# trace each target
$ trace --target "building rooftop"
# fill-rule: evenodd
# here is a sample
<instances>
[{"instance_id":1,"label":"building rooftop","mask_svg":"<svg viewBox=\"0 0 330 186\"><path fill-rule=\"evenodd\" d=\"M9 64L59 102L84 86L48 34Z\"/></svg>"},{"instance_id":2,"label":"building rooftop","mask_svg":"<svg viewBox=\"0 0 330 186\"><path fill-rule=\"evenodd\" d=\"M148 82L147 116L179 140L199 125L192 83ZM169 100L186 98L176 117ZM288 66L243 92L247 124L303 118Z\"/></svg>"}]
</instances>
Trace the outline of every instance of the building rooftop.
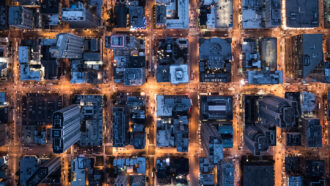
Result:
<instances>
[{"instance_id":1,"label":"building rooftop","mask_svg":"<svg viewBox=\"0 0 330 186\"><path fill-rule=\"evenodd\" d=\"M138 157L134 158L117 158L113 160L113 166L117 168L119 170L124 171L122 170L129 172L131 171L138 174L146 174L146 158L144 157Z\"/></svg>"},{"instance_id":2,"label":"building rooftop","mask_svg":"<svg viewBox=\"0 0 330 186\"><path fill-rule=\"evenodd\" d=\"M218 166L218 171L217 169L218 175L218 185L225 186L233 186L234 184L234 179L235 169L234 165L232 161L228 159L223 159Z\"/></svg>"},{"instance_id":3,"label":"building rooftop","mask_svg":"<svg viewBox=\"0 0 330 186\"><path fill-rule=\"evenodd\" d=\"M166 28L169 29L188 29L189 25L189 1L187 0L176 0L172 1L168 0L156 0L156 3L162 5L164 4L166 7Z\"/></svg>"},{"instance_id":4,"label":"building rooftop","mask_svg":"<svg viewBox=\"0 0 330 186\"><path fill-rule=\"evenodd\" d=\"M248 71L248 83L253 84L261 85L266 84L279 84L283 83L283 71Z\"/></svg>"},{"instance_id":5,"label":"building rooftop","mask_svg":"<svg viewBox=\"0 0 330 186\"><path fill-rule=\"evenodd\" d=\"M252 0L243 0L242 3L243 10L242 14L243 22L243 28L247 29L266 28L271 28L276 27L281 25L281 1L279 0L268 0L264 1Z\"/></svg>"},{"instance_id":6,"label":"building rooftop","mask_svg":"<svg viewBox=\"0 0 330 186\"><path fill-rule=\"evenodd\" d=\"M20 171L20 184L24 186L26 185L28 180L37 170L39 166L39 162L37 158L38 157L32 156L25 156L21 158L19 163Z\"/></svg>"},{"instance_id":7,"label":"building rooftop","mask_svg":"<svg viewBox=\"0 0 330 186\"><path fill-rule=\"evenodd\" d=\"M232 104L232 97L228 96L201 96L201 102L200 106L201 118L203 120L232 120L233 116Z\"/></svg>"},{"instance_id":8,"label":"building rooftop","mask_svg":"<svg viewBox=\"0 0 330 186\"><path fill-rule=\"evenodd\" d=\"M170 80L171 84L176 84L189 83L189 73L188 64L184 64L180 65L170 65Z\"/></svg>"},{"instance_id":9,"label":"building rooftop","mask_svg":"<svg viewBox=\"0 0 330 186\"><path fill-rule=\"evenodd\" d=\"M81 105L81 110L82 117L81 122L81 136L79 141L79 145L85 147L94 147L101 146L103 142L103 99L101 95L78 95L80 96L76 96L76 103Z\"/></svg>"},{"instance_id":10,"label":"building rooftop","mask_svg":"<svg viewBox=\"0 0 330 186\"><path fill-rule=\"evenodd\" d=\"M304 118L303 121L304 124L306 129L305 133L306 137L306 146L309 147L322 147L322 127L320 124L320 119L314 118Z\"/></svg>"},{"instance_id":11,"label":"building rooftop","mask_svg":"<svg viewBox=\"0 0 330 186\"><path fill-rule=\"evenodd\" d=\"M178 113L187 113L191 107L191 101L188 96L182 96L174 95L176 96L161 95L157 95L156 99L157 101L157 116L159 117L174 116Z\"/></svg>"},{"instance_id":12,"label":"building rooftop","mask_svg":"<svg viewBox=\"0 0 330 186\"><path fill-rule=\"evenodd\" d=\"M214 178L214 174L200 174L199 177L199 183L204 186L214 186L215 182Z\"/></svg>"},{"instance_id":13,"label":"building rooftop","mask_svg":"<svg viewBox=\"0 0 330 186\"><path fill-rule=\"evenodd\" d=\"M319 23L318 18L319 18L319 14L318 13L319 9L318 0L298 0L300 1L294 0L287 0L286 3L286 23L288 27L318 27Z\"/></svg>"},{"instance_id":14,"label":"building rooftop","mask_svg":"<svg viewBox=\"0 0 330 186\"><path fill-rule=\"evenodd\" d=\"M315 112L316 106L316 98L314 93L310 92L308 92L304 91L303 93L302 91L301 102L301 112L304 117L313 116Z\"/></svg>"},{"instance_id":15,"label":"building rooftop","mask_svg":"<svg viewBox=\"0 0 330 186\"><path fill-rule=\"evenodd\" d=\"M307 160L306 163L306 176L309 177L323 177L325 173L325 161L323 160Z\"/></svg>"},{"instance_id":16,"label":"building rooftop","mask_svg":"<svg viewBox=\"0 0 330 186\"><path fill-rule=\"evenodd\" d=\"M130 25L135 29L144 29L146 26L146 20L144 16L144 7L140 6L129 6L128 9L129 9Z\"/></svg>"},{"instance_id":17,"label":"building rooftop","mask_svg":"<svg viewBox=\"0 0 330 186\"><path fill-rule=\"evenodd\" d=\"M230 124L226 124L220 125L218 129L219 131L220 137L221 135L222 143L224 148L232 148L233 146L233 127L231 122Z\"/></svg>"},{"instance_id":18,"label":"building rooftop","mask_svg":"<svg viewBox=\"0 0 330 186\"><path fill-rule=\"evenodd\" d=\"M218 0L214 1L204 0L200 8L201 10L200 18L202 26L206 25L205 26L210 29L219 28L227 28L232 27L233 23L233 17L232 19L233 11L233 4L232 0Z\"/></svg>"},{"instance_id":19,"label":"building rooftop","mask_svg":"<svg viewBox=\"0 0 330 186\"><path fill-rule=\"evenodd\" d=\"M274 162L254 161L243 162L243 168L242 173L243 171L243 185L245 186L274 185Z\"/></svg>"},{"instance_id":20,"label":"building rooftop","mask_svg":"<svg viewBox=\"0 0 330 186\"><path fill-rule=\"evenodd\" d=\"M209 39L200 39L200 45L199 51L200 53L199 60L200 82L230 82L231 78L231 62L232 58L231 47L231 40L227 39L215 38Z\"/></svg>"},{"instance_id":21,"label":"building rooftop","mask_svg":"<svg viewBox=\"0 0 330 186\"><path fill-rule=\"evenodd\" d=\"M314 71L317 66L322 62L323 62L323 51L322 46L323 48L322 41L322 34L303 34L302 37L303 52L302 57L302 62L301 66L303 66L303 78L306 78L313 71Z\"/></svg>"}]
</instances>

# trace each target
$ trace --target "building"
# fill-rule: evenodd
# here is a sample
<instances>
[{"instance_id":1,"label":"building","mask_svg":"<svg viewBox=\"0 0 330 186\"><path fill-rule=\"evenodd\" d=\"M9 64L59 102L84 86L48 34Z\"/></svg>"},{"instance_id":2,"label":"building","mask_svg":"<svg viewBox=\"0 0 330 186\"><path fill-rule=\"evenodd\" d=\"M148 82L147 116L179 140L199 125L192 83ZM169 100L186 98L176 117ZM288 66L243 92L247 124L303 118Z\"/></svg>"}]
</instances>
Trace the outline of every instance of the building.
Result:
<instances>
[{"instance_id":1,"label":"building","mask_svg":"<svg viewBox=\"0 0 330 186\"><path fill-rule=\"evenodd\" d=\"M132 173L136 174L145 175L146 173L146 160L148 160L144 157L126 158L122 158L118 157L120 158L115 158L113 161L113 167L117 169L119 173Z\"/></svg>"},{"instance_id":2,"label":"building","mask_svg":"<svg viewBox=\"0 0 330 186\"><path fill-rule=\"evenodd\" d=\"M156 4L159 5L165 5L166 7L166 28L169 29L188 29L189 27L189 1L187 0L176 0L172 1L168 0L156 0Z\"/></svg>"},{"instance_id":3,"label":"building","mask_svg":"<svg viewBox=\"0 0 330 186\"><path fill-rule=\"evenodd\" d=\"M301 133L297 132L288 132L286 135L286 145L289 146L301 146L302 142L302 137Z\"/></svg>"},{"instance_id":4,"label":"building","mask_svg":"<svg viewBox=\"0 0 330 186\"><path fill-rule=\"evenodd\" d=\"M157 57L157 63L156 76L157 82L171 82L172 84L189 83L189 76L188 55L188 51L189 43L187 39L183 38L168 38L163 39L159 40L155 54Z\"/></svg>"},{"instance_id":5,"label":"building","mask_svg":"<svg viewBox=\"0 0 330 186\"><path fill-rule=\"evenodd\" d=\"M82 58L83 53L84 39L78 36L72 34L66 33L60 33L62 34L58 34L56 38L57 40L56 47L51 49L50 51L55 58L60 58L77 59Z\"/></svg>"},{"instance_id":6,"label":"building","mask_svg":"<svg viewBox=\"0 0 330 186\"><path fill-rule=\"evenodd\" d=\"M145 186L146 184L146 176L144 175L130 175L129 180L129 186Z\"/></svg>"},{"instance_id":7,"label":"building","mask_svg":"<svg viewBox=\"0 0 330 186\"><path fill-rule=\"evenodd\" d=\"M181 65L170 65L170 80L171 84L176 84L189 83L189 73L188 64L185 64Z\"/></svg>"},{"instance_id":8,"label":"building","mask_svg":"<svg viewBox=\"0 0 330 186\"><path fill-rule=\"evenodd\" d=\"M289 176L288 181L288 186L303 186L303 177L301 176Z\"/></svg>"},{"instance_id":9,"label":"building","mask_svg":"<svg viewBox=\"0 0 330 186\"><path fill-rule=\"evenodd\" d=\"M253 0L243 0L242 3L243 10L242 14L243 22L243 28L247 29L268 28L272 28L277 27L281 25L281 1L279 0L267 0L263 1Z\"/></svg>"},{"instance_id":10,"label":"building","mask_svg":"<svg viewBox=\"0 0 330 186\"><path fill-rule=\"evenodd\" d=\"M164 27L166 24L166 6L164 5L156 5L152 8L154 8L154 19L156 20L154 20L156 28L160 27Z\"/></svg>"},{"instance_id":11,"label":"building","mask_svg":"<svg viewBox=\"0 0 330 186\"><path fill-rule=\"evenodd\" d=\"M233 101L231 96L201 96L201 102L200 106L201 120L205 121L210 120L225 120L229 121L232 120L233 116L233 105L232 101Z\"/></svg>"},{"instance_id":12,"label":"building","mask_svg":"<svg viewBox=\"0 0 330 186\"><path fill-rule=\"evenodd\" d=\"M287 51L291 56L286 64L286 68L289 76L290 74L294 78L300 78L307 79L307 77L315 81L324 81L324 67L322 67L323 63L322 34L304 34L298 35L293 37L288 41L291 42L292 47L291 51ZM315 2L313 0L308 2Z\"/></svg>"},{"instance_id":13,"label":"building","mask_svg":"<svg viewBox=\"0 0 330 186\"><path fill-rule=\"evenodd\" d=\"M20 80L23 81L39 81L43 80L44 76L44 68L40 62L40 59L38 51L34 52L33 52L36 47L34 47L38 44L34 41L33 45L19 46L18 57L20 65Z\"/></svg>"},{"instance_id":14,"label":"building","mask_svg":"<svg viewBox=\"0 0 330 186\"><path fill-rule=\"evenodd\" d=\"M188 185L187 176L189 173L189 159L180 157L160 157L162 158L157 158L156 163L156 177L157 185L163 185L165 184L170 185L174 185L179 184Z\"/></svg>"},{"instance_id":15,"label":"building","mask_svg":"<svg viewBox=\"0 0 330 186\"><path fill-rule=\"evenodd\" d=\"M281 71L248 71L248 83L251 84L261 85L268 84L279 84L283 83L283 72Z\"/></svg>"},{"instance_id":16,"label":"building","mask_svg":"<svg viewBox=\"0 0 330 186\"><path fill-rule=\"evenodd\" d=\"M322 147L322 127L320 124L320 119L316 118L303 118L302 121L305 128L306 146L309 147Z\"/></svg>"},{"instance_id":17,"label":"building","mask_svg":"<svg viewBox=\"0 0 330 186\"><path fill-rule=\"evenodd\" d=\"M112 128L113 134L113 147L123 147L129 144L128 130L129 126L128 124L129 120L127 118L128 115L126 109L123 107L115 107L112 109L113 115L113 130Z\"/></svg>"},{"instance_id":18,"label":"building","mask_svg":"<svg viewBox=\"0 0 330 186\"><path fill-rule=\"evenodd\" d=\"M60 169L61 163L61 161L59 157L54 157L40 165L39 167L31 177L27 180L26 185L29 186L33 186L37 185L50 175L59 169Z\"/></svg>"},{"instance_id":19,"label":"building","mask_svg":"<svg viewBox=\"0 0 330 186\"><path fill-rule=\"evenodd\" d=\"M200 174L199 177L199 181L200 185L207 186L214 186L215 182L214 178L214 174Z\"/></svg>"},{"instance_id":20,"label":"building","mask_svg":"<svg viewBox=\"0 0 330 186\"><path fill-rule=\"evenodd\" d=\"M248 160L250 161L242 160L242 167L243 181L242 181L244 186L257 186L270 185L268 186L274 185L274 164L273 160Z\"/></svg>"},{"instance_id":21,"label":"building","mask_svg":"<svg viewBox=\"0 0 330 186\"><path fill-rule=\"evenodd\" d=\"M232 123L225 123L221 125L218 128L219 133L221 137L224 149L225 148L232 148L233 146L233 128Z\"/></svg>"},{"instance_id":22,"label":"building","mask_svg":"<svg viewBox=\"0 0 330 186\"><path fill-rule=\"evenodd\" d=\"M223 159L225 160L221 160L220 163L217 168L218 178L217 177L218 182L217 186L234 186L234 185L235 168L233 162L229 159Z\"/></svg>"},{"instance_id":23,"label":"building","mask_svg":"<svg viewBox=\"0 0 330 186\"><path fill-rule=\"evenodd\" d=\"M201 141L203 150L206 155L206 156L211 164L218 164L223 158L223 146L221 138L217 130L212 124L204 123L201 128Z\"/></svg>"},{"instance_id":24,"label":"building","mask_svg":"<svg viewBox=\"0 0 330 186\"><path fill-rule=\"evenodd\" d=\"M0 30L7 30L9 25L8 24L8 10L9 10L7 6L0 4Z\"/></svg>"},{"instance_id":25,"label":"building","mask_svg":"<svg viewBox=\"0 0 330 186\"><path fill-rule=\"evenodd\" d=\"M231 62L232 58L231 47L231 39L211 38L209 39L200 39L199 41L200 45L199 50L200 55L199 56L199 60L200 82L231 82Z\"/></svg>"},{"instance_id":26,"label":"building","mask_svg":"<svg viewBox=\"0 0 330 186\"><path fill-rule=\"evenodd\" d=\"M188 152L189 140L189 127L188 129L189 124L188 113L191 107L191 100L186 96L157 95L157 133L156 137L157 141L157 146L162 147L176 147L178 152Z\"/></svg>"},{"instance_id":27,"label":"building","mask_svg":"<svg viewBox=\"0 0 330 186\"><path fill-rule=\"evenodd\" d=\"M0 124L7 124L9 122L8 113L8 102L6 100L6 93L4 92L0 92Z\"/></svg>"},{"instance_id":28,"label":"building","mask_svg":"<svg viewBox=\"0 0 330 186\"><path fill-rule=\"evenodd\" d=\"M233 17L232 19L233 13L233 1L231 0L222 0L210 1L204 0L203 2L202 0L202 4L200 7L200 15L199 17L200 21L200 25L203 29L205 27L209 29L222 28L229 28L233 26Z\"/></svg>"},{"instance_id":29,"label":"building","mask_svg":"<svg viewBox=\"0 0 330 186\"><path fill-rule=\"evenodd\" d=\"M100 24L100 19L96 16L91 13L82 3L78 1L76 4L71 5L71 7L69 8L63 8L62 11L62 21L70 24L70 27L75 28L95 28L99 26Z\"/></svg>"},{"instance_id":30,"label":"building","mask_svg":"<svg viewBox=\"0 0 330 186\"><path fill-rule=\"evenodd\" d=\"M122 174L123 175L118 175L115 180L114 186L122 186L127 185L127 176Z\"/></svg>"},{"instance_id":31,"label":"building","mask_svg":"<svg viewBox=\"0 0 330 186\"><path fill-rule=\"evenodd\" d=\"M32 9L30 8L25 7L21 6L13 6L9 7L9 12L8 21L10 26L16 27L22 29L30 29L34 28L34 14Z\"/></svg>"},{"instance_id":32,"label":"building","mask_svg":"<svg viewBox=\"0 0 330 186\"><path fill-rule=\"evenodd\" d=\"M100 95L77 95L75 98L75 103L80 105L81 107L81 116L82 114L80 133L81 133L79 143L80 146L85 147L98 147L102 146L103 142L103 97Z\"/></svg>"},{"instance_id":33,"label":"building","mask_svg":"<svg viewBox=\"0 0 330 186\"><path fill-rule=\"evenodd\" d=\"M182 114L187 114L191 107L191 101L189 97L187 96L181 95L183 96L177 95L157 95L156 99L157 101L157 116L160 117L173 117Z\"/></svg>"},{"instance_id":34,"label":"building","mask_svg":"<svg viewBox=\"0 0 330 186\"><path fill-rule=\"evenodd\" d=\"M63 98L64 97L54 93L50 94L46 94L28 93L22 97L22 124L26 126L37 126L41 125L52 124L53 122L53 116L54 112L63 108Z\"/></svg>"},{"instance_id":35,"label":"building","mask_svg":"<svg viewBox=\"0 0 330 186\"><path fill-rule=\"evenodd\" d=\"M305 174L306 172L306 177L312 178L310 177L319 178L320 178L324 176L325 174L325 161L323 160L317 160L314 159L310 160L306 160L306 169Z\"/></svg>"},{"instance_id":36,"label":"building","mask_svg":"<svg viewBox=\"0 0 330 186\"><path fill-rule=\"evenodd\" d=\"M38 170L39 162L36 156L24 156L20 159L19 164L19 169L20 173L19 180L20 185L25 186L27 186L27 182L30 177Z\"/></svg>"},{"instance_id":37,"label":"building","mask_svg":"<svg viewBox=\"0 0 330 186\"><path fill-rule=\"evenodd\" d=\"M132 145L136 149L144 149L145 145L145 136L146 136L145 132L146 122L145 105L145 101L143 96L137 95L133 93L130 95L126 93L118 93L114 105L112 109L112 118L113 120L112 125L113 125L112 129L113 135L112 134L113 140L113 147L123 147L127 145Z\"/></svg>"},{"instance_id":38,"label":"building","mask_svg":"<svg viewBox=\"0 0 330 186\"><path fill-rule=\"evenodd\" d=\"M80 107L77 105L72 105L55 112L53 116L53 126L52 130L53 144L53 152L56 153L62 153L64 152L73 145L77 142L79 141L80 137Z\"/></svg>"},{"instance_id":39,"label":"building","mask_svg":"<svg viewBox=\"0 0 330 186\"><path fill-rule=\"evenodd\" d=\"M274 96L263 96L259 101L259 114L260 118L271 126L276 126L282 128L286 128L295 126L296 118L297 117L298 117L297 103L294 101Z\"/></svg>"},{"instance_id":40,"label":"building","mask_svg":"<svg viewBox=\"0 0 330 186\"><path fill-rule=\"evenodd\" d=\"M267 151L269 146L270 146L269 141L269 139L258 126L252 125L247 125L246 127L245 125L244 136L244 143L247 148L255 155L259 155L263 152Z\"/></svg>"},{"instance_id":41,"label":"building","mask_svg":"<svg viewBox=\"0 0 330 186\"><path fill-rule=\"evenodd\" d=\"M302 93L301 100L301 116L304 117L313 117L315 115L316 109L316 95L314 93L310 92L303 91Z\"/></svg>"},{"instance_id":42,"label":"building","mask_svg":"<svg viewBox=\"0 0 330 186\"><path fill-rule=\"evenodd\" d=\"M90 158L83 156L77 156L79 157L75 157L71 163L71 169L72 175L76 179L72 179L70 183L71 185L72 186L78 186L85 185L87 181L90 185L101 185L102 174L99 170L94 167L95 162L95 158Z\"/></svg>"},{"instance_id":43,"label":"building","mask_svg":"<svg viewBox=\"0 0 330 186\"><path fill-rule=\"evenodd\" d=\"M306 27L318 27L319 25L319 20L318 22L319 16L319 8L318 1L316 0L307 0L301 1L291 0L287 0L285 5L286 9L286 25L289 27L297 27L301 28Z\"/></svg>"},{"instance_id":44,"label":"building","mask_svg":"<svg viewBox=\"0 0 330 186\"><path fill-rule=\"evenodd\" d=\"M266 28L271 28L281 26L281 1L279 0L266 0L265 3L265 13L264 17L265 25Z\"/></svg>"}]
</instances>

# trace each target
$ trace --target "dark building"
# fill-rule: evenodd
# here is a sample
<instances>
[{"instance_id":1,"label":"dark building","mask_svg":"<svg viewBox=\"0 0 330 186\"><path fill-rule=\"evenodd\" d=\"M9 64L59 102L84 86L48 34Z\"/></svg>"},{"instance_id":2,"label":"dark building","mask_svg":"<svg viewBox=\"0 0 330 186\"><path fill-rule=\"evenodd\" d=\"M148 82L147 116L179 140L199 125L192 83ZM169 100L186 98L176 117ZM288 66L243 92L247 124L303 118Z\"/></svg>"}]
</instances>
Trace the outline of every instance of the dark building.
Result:
<instances>
[{"instance_id":1,"label":"dark building","mask_svg":"<svg viewBox=\"0 0 330 186\"><path fill-rule=\"evenodd\" d=\"M250 151L255 155L260 155L261 152L263 152L267 151L270 144L269 143L269 138L267 138L267 137L260 128L254 125L248 125L245 127L244 136L244 140L245 144Z\"/></svg>"},{"instance_id":2,"label":"dark building","mask_svg":"<svg viewBox=\"0 0 330 186\"><path fill-rule=\"evenodd\" d=\"M232 120L233 116L232 107L232 97L228 96L201 96L201 104L200 108L201 114L201 119L204 120Z\"/></svg>"},{"instance_id":3,"label":"dark building","mask_svg":"<svg viewBox=\"0 0 330 186\"><path fill-rule=\"evenodd\" d=\"M298 132L288 132L286 135L286 142L287 146L301 146L302 137L300 133Z\"/></svg>"},{"instance_id":4,"label":"dark building","mask_svg":"<svg viewBox=\"0 0 330 186\"><path fill-rule=\"evenodd\" d=\"M33 186L37 185L43 181L43 180L54 172L58 170L60 168L61 164L60 158L58 157L53 157L53 158L40 165L40 166L37 170L27 181L26 185L29 186Z\"/></svg>"},{"instance_id":5,"label":"dark building","mask_svg":"<svg viewBox=\"0 0 330 186\"><path fill-rule=\"evenodd\" d=\"M266 0L265 3L265 27L267 28L271 28L276 27L281 25L281 1L279 0Z\"/></svg>"},{"instance_id":6,"label":"dark building","mask_svg":"<svg viewBox=\"0 0 330 186\"><path fill-rule=\"evenodd\" d=\"M306 144L307 147L322 147L322 127L320 124L320 119L314 118L303 118L302 121L305 128L305 132Z\"/></svg>"},{"instance_id":7,"label":"dark building","mask_svg":"<svg viewBox=\"0 0 330 186\"><path fill-rule=\"evenodd\" d=\"M59 8L60 0L42 0L40 10L41 13L46 14L57 14L59 12Z\"/></svg>"},{"instance_id":8,"label":"dark building","mask_svg":"<svg viewBox=\"0 0 330 186\"><path fill-rule=\"evenodd\" d=\"M301 169L302 171L301 164L301 159L300 157L296 157L288 156L286 157L285 158L285 172L291 175L296 175L301 173L302 172Z\"/></svg>"},{"instance_id":9,"label":"dark building","mask_svg":"<svg viewBox=\"0 0 330 186\"><path fill-rule=\"evenodd\" d=\"M7 30L8 28L8 7L4 5L1 5L0 3L0 30Z\"/></svg>"},{"instance_id":10,"label":"dark building","mask_svg":"<svg viewBox=\"0 0 330 186\"><path fill-rule=\"evenodd\" d=\"M322 34L304 34L295 36L290 39L291 46L288 52L291 56L286 65L286 70L289 74L287 75L293 75L293 78L304 78L302 79L310 78L314 81L324 81L323 53L322 44Z\"/></svg>"},{"instance_id":11,"label":"dark building","mask_svg":"<svg viewBox=\"0 0 330 186\"><path fill-rule=\"evenodd\" d=\"M258 111L259 113L258 109L257 102L259 98L259 96L255 96L245 95L244 98L245 120L245 124L255 124L258 119L259 116Z\"/></svg>"},{"instance_id":12,"label":"dark building","mask_svg":"<svg viewBox=\"0 0 330 186\"><path fill-rule=\"evenodd\" d=\"M128 123L129 122L127 112L124 107L115 107L112 109L113 115L113 130L112 128L113 134L113 147L123 147L129 144L128 129L129 126Z\"/></svg>"},{"instance_id":13,"label":"dark building","mask_svg":"<svg viewBox=\"0 0 330 186\"><path fill-rule=\"evenodd\" d=\"M319 23L318 19L319 17L319 11L318 0L299 0L301 1L293 0L287 0L286 3L286 23L288 27L300 27L298 28L305 27L318 27Z\"/></svg>"},{"instance_id":14,"label":"dark building","mask_svg":"<svg viewBox=\"0 0 330 186\"><path fill-rule=\"evenodd\" d=\"M115 26L119 28L126 28L127 26L127 17L128 11L129 11L127 7L123 5L116 5L114 8L115 22Z\"/></svg>"},{"instance_id":15,"label":"dark building","mask_svg":"<svg viewBox=\"0 0 330 186\"><path fill-rule=\"evenodd\" d=\"M297 110L297 103L293 101L275 96L263 96L259 101L259 115L261 119L271 126L277 126L281 128L286 128L290 127L295 126L296 119L298 111Z\"/></svg>"},{"instance_id":16,"label":"dark building","mask_svg":"<svg viewBox=\"0 0 330 186\"><path fill-rule=\"evenodd\" d=\"M306 176L309 177L319 178L324 176L325 170L325 161L323 160L307 160L306 163Z\"/></svg>"},{"instance_id":17,"label":"dark building","mask_svg":"<svg viewBox=\"0 0 330 186\"><path fill-rule=\"evenodd\" d=\"M217 186L234 186L234 181L235 169L234 165L232 161L228 159L225 159L221 161L217 168L218 168L217 174L218 178L217 177L218 182Z\"/></svg>"},{"instance_id":18,"label":"dark building","mask_svg":"<svg viewBox=\"0 0 330 186\"><path fill-rule=\"evenodd\" d=\"M257 161L253 160L245 161L247 160L242 160L242 164L243 184L245 186L266 186L264 185L270 186L274 185L274 162L272 161Z\"/></svg>"},{"instance_id":19,"label":"dark building","mask_svg":"<svg viewBox=\"0 0 330 186\"><path fill-rule=\"evenodd\" d=\"M80 109L79 105L72 105L55 112L53 116L53 126L52 130L53 146L53 152L56 153L62 153L64 152L70 147L74 144L79 141L80 137Z\"/></svg>"},{"instance_id":20,"label":"dark building","mask_svg":"<svg viewBox=\"0 0 330 186\"><path fill-rule=\"evenodd\" d=\"M33 10L30 8L25 7L21 6L11 6L9 9L9 25L15 27L23 29L32 29L34 26L34 17Z\"/></svg>"},{"instance_id":21,"label":"dark building","mask_svg":"<svg viewBox=\"0 0 330 186\"><path fill-rule=\"evenodd\" d=\"M58 94L41 94L27 93L22 99L23 108L22 115L23 121L22 119L22 124L25 125L40 125L51 124L53 121L53 113L58 110L62 109L62 102L63 97Z\"/></svg>"}]
</instances>

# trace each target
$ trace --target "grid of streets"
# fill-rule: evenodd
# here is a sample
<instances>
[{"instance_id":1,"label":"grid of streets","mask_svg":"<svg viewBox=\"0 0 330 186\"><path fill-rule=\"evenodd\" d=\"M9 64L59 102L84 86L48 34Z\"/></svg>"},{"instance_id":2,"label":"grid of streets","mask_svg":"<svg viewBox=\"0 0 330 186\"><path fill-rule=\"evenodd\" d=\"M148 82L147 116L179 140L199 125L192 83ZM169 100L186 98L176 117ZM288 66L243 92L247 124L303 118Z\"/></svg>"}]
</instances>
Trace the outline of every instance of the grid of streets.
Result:
<instances>
[{"instance_id":1,"label":"grid of streets","mask_svg":"<svg viewBox=\"0 0 330 186\"><path fill-rule=\"evenodd\" d=\"M284 83L273 85L253 85L240 83L244 75L240 72L241 64L240 60L241 48L241 42L246 38L271 37L277 38L277 69L285 71L285 62L289 56L284 53L289 45L284 43L286 39L299 34L321 33L326 37L330 37L330 30L324 28L323 9L323 0L319 0L319 17L320 27L305 29L286 28L285 23L285 6L283 6L281 15L282 21L281 27L269 29L243 29L241 19L241 0L233 0L233 27L228 29L199 29L197 19L198 0L189 1L190 5L189 16L189 29L155 29L152 25L152 20L154 0L146 0L145 12L147 21L146 28L131 31L127 28L115 28L110 32L102 27L95 29L72 29L65 26L60 29L41 29L23 30L12 27L7 31L1 31L0 36L9 38L14 52L12 70L14 80L0 83L0 92L6 92L11 109L13 121L10 125L10 139L5 146L0 147L0 152L8 155L10 178L12 184L19 179L16 173L19 169L19 159L25 155L36 155L40 156L53 154L51 144L44 146L25 147L21 142L22 120L22 97L29 93L56 93L67 98L74 94L99 94L107 97L107 103L104 104L103 137L102 150L96 153L102 156L127 157L143 153L147 159L147 169L146 174L150 180L149 185L156 185L156 178L152 177L157 158L169 155L189 158L190 185L199 185L199 158L204 156L200 141L200 118L199 101L200 95L211 93L228 96L233 96L233 148L223 150L225 158L233 159L235 167L235 185L240 183L241 179L240 162L240 157L249 153L243 142L244 117L243 112L243 95L263 95L270 94L283 97L285 92L304 91L309 91L314 93L320 98L330 90L328 84L316 82L311 83L293 82L287 83L290 78L284 77ZM72 33L87 38L103 37L123 32L127 32L135 36L145 35L146 60L151 63L146 71L147 81L141 86L125 86L121 84L116 84L110 79L107 83L97 84L70 84L70 80L64 79L54 81L28 82L20 81L18 54L18 46L21 39L55 38L58 33ZM156 121L146 128L147 133L152 137L146 139L145 149L140 150L129 147L117 148L112 147L111 131L112 127L111 118L112 101L110 96L117 92L126 92L131 93L144 92L149 101L146 107L146 114L157 118L155 110L156 106L156 95L188 95L192 102L191 116L189 120L189 152L177 152L175 148L171 149L156 148ZM194 77L186 84L171 85L170 83L157 83L156 77L151 75L155 65L153 53L153 42L163 37L183 37L189 40L189 74ZM205 37L211 37L232 38L231 46L233 58L231 72L233 80L229 83L208 83L199 81L199 39ZM284 157L290 154L309 154L323 158L330 158L330 147L328 141L328 124L325 113L327 100L318 99L319 107L318 117L324 130L323 135L323 144L322 148L310 150L302 146L298 147L287 147L283 140L285 133L277 127L277 145L268 152L274 157L275 185L280 186L284 184L286 177L282 172L284 168ZM71 147L66 153L52 155L61 157L62 166L61 181L64 185L68 185L69 168L72 158L78 155L96 154ZM110 50L105 48L103 43L103 58L107 65L105 69L108 77L112 77L112 68L111 63L113 56ZM107 20L106 10L114 6L115 0L106 0L103 5L102 21ZM63 0L62 3L68 6L70 0Z\"/></svg>"}]
</instances>

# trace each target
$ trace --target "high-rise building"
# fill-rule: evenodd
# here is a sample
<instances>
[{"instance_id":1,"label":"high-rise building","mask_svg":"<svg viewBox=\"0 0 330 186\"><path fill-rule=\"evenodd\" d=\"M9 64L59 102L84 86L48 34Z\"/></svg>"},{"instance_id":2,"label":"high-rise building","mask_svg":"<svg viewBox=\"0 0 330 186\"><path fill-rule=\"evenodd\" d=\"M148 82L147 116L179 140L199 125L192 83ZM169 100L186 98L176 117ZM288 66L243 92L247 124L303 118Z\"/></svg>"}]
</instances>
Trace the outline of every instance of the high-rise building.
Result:
<instances>
[{"instance_id":1,"label":"high-rise building","mask_svg":"<svg viewBox=\"0 0 330 186\"><path fill-rule=\"evenodd\" d=\"M74 144L79 141L80 137L80 109L79 105L71 105L67 107L62 109L55 112L53 116L53 126L52 130L53 144L53 152L56 153L62 153L65 151Z\"/></svg>"},{"instance_id":2,"label":"high-rise building","mask_svg":"<svg viewBox=\"0 0 330 186\"><path fill-rule=\"evenodd\" d=\"M252 125L248 125L245 127L244 136L244 142L247 148L255 155L260 155L260 152L264 152L268 150L269 145L268 140L266 135L262 133L262 131L256 126Z\"/></svg>"},{"instance_id":3,"label":"high-rise building","mask_svg":"<svg viewBox=\"0 0 330 186\"><path fill-rule=\"evenodd\" d=\"M259 115L261 119L263 121L271 126L277 126L281 128L285 128L294 126L296 121L296 117L298 117L298 107L296 102L294 101L279 97L275 96L265 96L259 100Z\"/></svg>"},{"instance_id":4,"label":"high-rise building","mask_svg":"<svg viewBox=\"0 0 330 186\"><path fill-rule=\"evenodd\" d=\"M9 9L9 25L15 27L17 27L23 29L32 29L34 26L34 19L33 10L29 8L21 6L11 6Z\"/></svg>"},{"instance_id":5,"label":"high-rise building","mask_svg":"<svg viewBox=\"0 0 330 186\"><path fill-rule=\"evenodd\" d=\"M62 58L77 59L82 58L84 42L84 40L83 38L72 34L66 33L62 33L57 35L57 41L56 46L55 48L51 48L50 51L53 57L58 58Z\"/></svg>"},{"instance_id":6,"label":"high-rise building","mask_svg":"<svg viewBox=\"0 0 330 186\"><path fill-rule=\"evenodd\" d=\"M62 11L62 21L70 24L70 27L75 28L94 28L98 26L99 26L100 20L97 16L93 15L81 2L76 2L78 3L73 5L69 8L63 8Z\"/></svg>"}]
</instances>

